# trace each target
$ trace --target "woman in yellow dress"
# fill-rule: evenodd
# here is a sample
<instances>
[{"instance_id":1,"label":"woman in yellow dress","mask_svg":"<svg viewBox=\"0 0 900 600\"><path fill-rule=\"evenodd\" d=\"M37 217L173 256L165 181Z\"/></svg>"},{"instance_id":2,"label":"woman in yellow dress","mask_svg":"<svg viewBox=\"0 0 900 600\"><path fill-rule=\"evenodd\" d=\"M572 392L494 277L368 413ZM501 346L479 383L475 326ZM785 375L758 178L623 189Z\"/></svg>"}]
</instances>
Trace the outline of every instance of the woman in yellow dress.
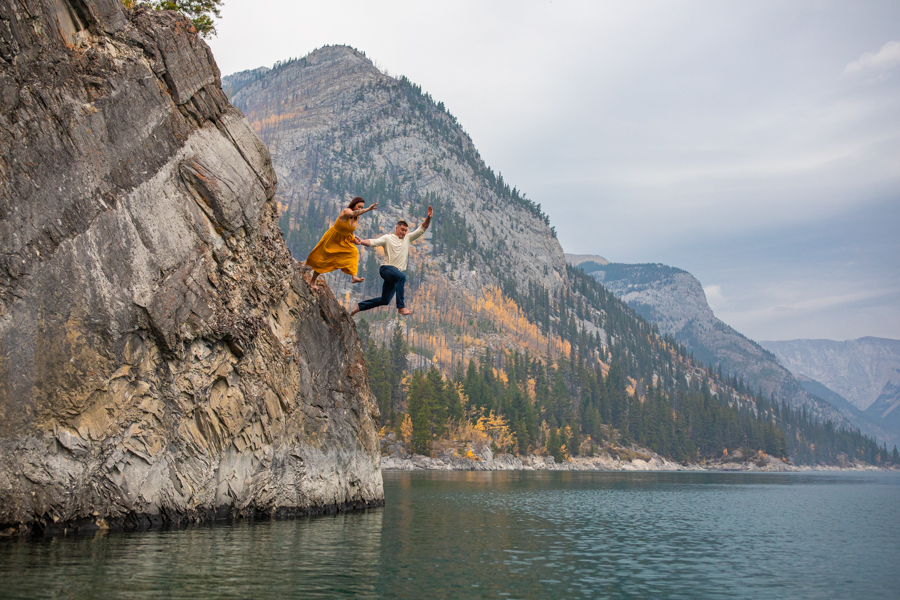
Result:
<instances>
[{"instance_id":1,"label":"woman in yellow dress","mask_svg":"<svg viewBox=\"0 0 900 600\"><path fill-rule=\"evenodd\" d=\"M306 264L314 270L310 282L311 287L318 289L317 279L319 275L339 269L346 273L351 275L351 283L358 283L363 282L365 278L357 277L359 258L359 252L354 243L354 233L361 215L377 208L377 203L373 203L370 207L357 209L360 205L364 206L365 202L362 197L355 197L350 203L340 214L332 227L328 229L306 259Z\"/></svg>"}]
</instances>

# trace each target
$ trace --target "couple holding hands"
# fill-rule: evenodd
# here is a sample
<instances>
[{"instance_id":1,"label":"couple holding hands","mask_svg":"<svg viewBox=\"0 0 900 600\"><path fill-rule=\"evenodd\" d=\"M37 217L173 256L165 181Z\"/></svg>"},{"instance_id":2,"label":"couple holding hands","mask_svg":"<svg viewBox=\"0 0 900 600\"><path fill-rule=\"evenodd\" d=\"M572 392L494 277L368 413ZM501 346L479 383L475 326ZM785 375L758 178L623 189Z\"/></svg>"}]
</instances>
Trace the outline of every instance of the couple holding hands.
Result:
<instances>
[{"instance_id":1,"label":"couple holding hands","mask_svg":"<svg viewBox=\"0 0 900 600\"><path fill-rule=\"evenodd\" d=\"M385 252L385 258L378 272L384 281L381 296L360 302L351 315L380 306L388 305L395 294L398 313L404 316L412 313L405 305L404 296L409 245L424 233L430 225L433 207L428 206L426 219L419 227L410 233L408 224L404 219L397 222L394 232L374 239L361 239L354 234L360 216L377 208L377 202L366 208L364 199L356 196L340 214L332 227L328 229L304 262L314 270L309 285L318 290L317 279L319 275L339 269L350 275L352 283L361 283L365 278L358 277L359 251L355 246L382 247Z\"/></svg>"}]
</instances>

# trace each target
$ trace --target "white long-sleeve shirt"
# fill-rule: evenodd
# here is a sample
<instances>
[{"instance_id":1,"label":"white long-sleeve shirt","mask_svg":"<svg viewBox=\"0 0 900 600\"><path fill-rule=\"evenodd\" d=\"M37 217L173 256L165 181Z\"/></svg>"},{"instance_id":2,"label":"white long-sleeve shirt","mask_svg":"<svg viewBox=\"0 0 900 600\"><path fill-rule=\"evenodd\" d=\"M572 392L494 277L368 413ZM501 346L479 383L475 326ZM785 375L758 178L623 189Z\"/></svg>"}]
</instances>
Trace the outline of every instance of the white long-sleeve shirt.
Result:
<instances>
[{"instance_id":1,"label":"white long-sleeve shirt","mask_svg":"<svg viewBox=\"0 0 900 600\"><path fill-rule=\"evenodd\" d=\"M383 247L385 252L385 258L381 266L392 266L401 271L405 271L407 267L409 247L412 242L425 233L426 229L420 226L412 232L408 233L402 240L394 233L384 235L378 238L371 240L371 247Z\"/></svg>"}]
</instances>

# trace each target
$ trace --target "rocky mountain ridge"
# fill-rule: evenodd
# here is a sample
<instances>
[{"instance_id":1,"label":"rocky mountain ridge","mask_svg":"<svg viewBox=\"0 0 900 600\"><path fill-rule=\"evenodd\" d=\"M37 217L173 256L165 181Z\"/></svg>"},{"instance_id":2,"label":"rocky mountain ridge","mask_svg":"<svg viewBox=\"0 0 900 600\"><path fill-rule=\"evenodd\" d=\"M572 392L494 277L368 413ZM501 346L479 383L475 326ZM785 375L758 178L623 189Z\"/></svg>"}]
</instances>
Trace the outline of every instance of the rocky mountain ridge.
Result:
<instances>
[{"instance_id":1,"label":"rocky mountain ridge","mask_svg":"<svg viewBox=\"0 0 900 600\"><path fill-rule=\"evenodd\" d=\"M900 340L872 337L865 337L854 340L840 341L821 339L806 339L775 341L763 341L759 344L772 352L793 373L799 377L804 376L818 382L866 413L868 417L900 434L900 348Z\"/></svg>"},{"instance_id":2,"label":"rocky mountain ridge","mask_svg":"<svg viewBox=\"0 0 900 600\"><path fill-rule=\"evenodd\" d=\"M274 200L276 177L266 148L222 92L213 56L186 19L173 13L138 9L128 12L115 0L23 0L0 3L0 196L0 282L0 530L8 534L143 526L241 516L302 514L381 504L383 497L375 422L378 416L352 320L330 294L312 294L283 242Z\"/></svg>"},{"instance_id":3,"label":"rocky mountain ridge","mask_svg":"<svg viewBox=\"0 0 900 600\"><path fill-rule=\"evenodd\" d=\"M741 376L746 383L768 395L784 398L796 406L806 406L816 414L839 423L847 423L881 439L896 440L894 428L888 428L846 406L834 405L812 396L767 348L744 336L717 318L709 306L701 283L689 273L680 269L660 264L631 264L611 263L606 265L591 264L590 274L647 320L656 325L661 333L670 335L687 346L694 356L705 363L720 366L725 373Z\"/></svg>"}]
</instances>

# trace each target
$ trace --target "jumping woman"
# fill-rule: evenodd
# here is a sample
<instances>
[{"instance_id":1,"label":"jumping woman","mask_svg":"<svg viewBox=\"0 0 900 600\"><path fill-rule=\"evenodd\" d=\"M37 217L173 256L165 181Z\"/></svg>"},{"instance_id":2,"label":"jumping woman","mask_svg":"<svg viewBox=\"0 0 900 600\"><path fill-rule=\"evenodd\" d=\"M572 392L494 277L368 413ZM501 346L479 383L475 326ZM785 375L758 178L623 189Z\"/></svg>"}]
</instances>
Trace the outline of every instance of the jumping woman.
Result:
<instances>
[{"instance_id":1,"label":"jumping woman","mask_svg":"<svg viewBox=\"0 0 900 600\"><path fill-rule=\"evenodd\" d=\"M305 263L313 269L313 274L309 282L311 287L316 290L320 289L317 280L320 274L326 273L339 269L345 273L351 275L351 283L361 283L365 279L357 276L359 261L359 252L354 243L354 233L361 215L377 208L377 203L372 204L369 208L364 208L365 202L362 197L355 197L350 203L348 207L342 210L333 226L328 229L306 259Z\"/></svg>"}]
</instances>

